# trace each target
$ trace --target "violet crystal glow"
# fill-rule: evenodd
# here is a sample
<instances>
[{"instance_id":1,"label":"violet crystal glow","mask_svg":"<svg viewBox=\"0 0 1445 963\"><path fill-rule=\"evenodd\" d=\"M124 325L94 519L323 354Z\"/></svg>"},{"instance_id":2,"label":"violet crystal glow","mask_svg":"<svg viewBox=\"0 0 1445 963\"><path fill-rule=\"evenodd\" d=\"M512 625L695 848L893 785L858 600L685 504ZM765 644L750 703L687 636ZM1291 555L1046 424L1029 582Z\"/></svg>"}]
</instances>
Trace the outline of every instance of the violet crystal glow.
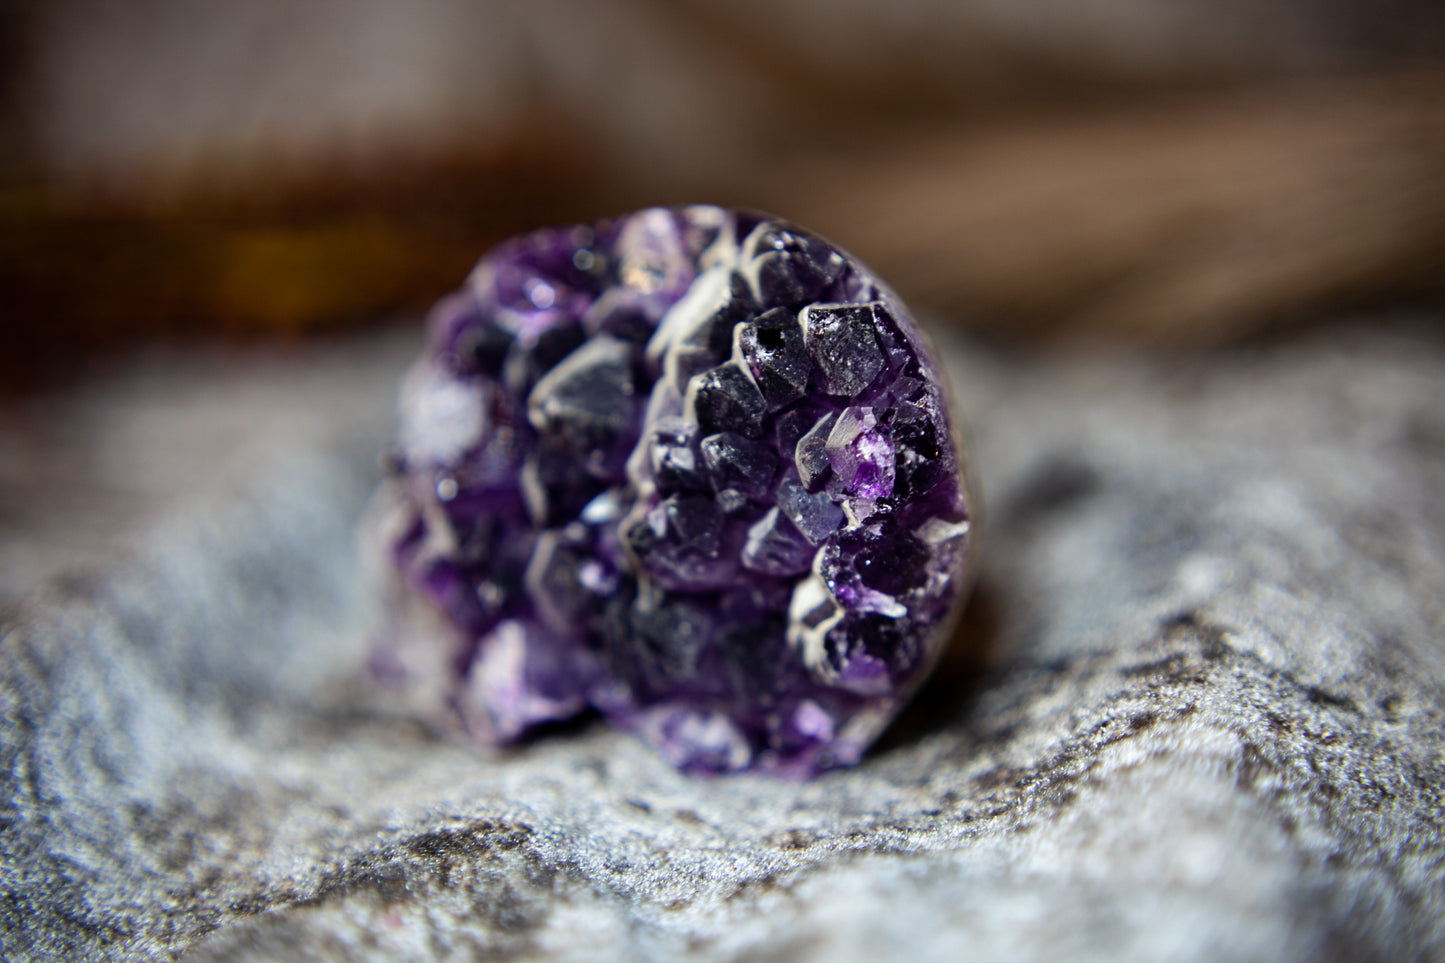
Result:
<instances>
[{"instance_id":1,"label":"violet crystal glow","mask_svg":"<svg viewBox=\"0 0 1445 963\"><path fill-rule=\"evenodd\" d=\"M807 231L764 215L697 206L646 210L591 226L536 231L498 246L481 261L463 288L433 309L426 351L404 385L384 544L404 590L402 608L422 606L446 617L428 630L399 622L374 659L381 678L408 686L433 710L482 740L499 743L593 707L691 772L760 768L801 776L856 761L930 671L962 592L969 553L970 497L936 361L900 300L853 258Z\"/></svg>"}]
</instances>

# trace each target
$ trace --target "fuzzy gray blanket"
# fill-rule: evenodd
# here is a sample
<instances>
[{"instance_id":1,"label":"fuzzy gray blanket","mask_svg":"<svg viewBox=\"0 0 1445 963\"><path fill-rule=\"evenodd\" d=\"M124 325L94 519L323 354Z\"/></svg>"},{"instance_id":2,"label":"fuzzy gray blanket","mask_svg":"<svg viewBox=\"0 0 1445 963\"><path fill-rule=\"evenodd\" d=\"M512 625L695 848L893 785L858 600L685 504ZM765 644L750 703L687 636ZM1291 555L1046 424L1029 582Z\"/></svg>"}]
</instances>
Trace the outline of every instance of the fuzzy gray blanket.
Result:
<instances>
[{"instance_id":1,"label":"fuzzy gray blanket","mask_svg":"<svg viewBox=\"0 0 1445 963\"><path fill-rule=\"evenodd\" d=\"M948 659L915 704L860 767L801 784L760 777L688 779L630 738L585 722L505 752L452 745L378 700L365 683L367 640L376 615L357 556L355 526L376 476L396 379L413 346L389 341L342 346L320 358L155 364L47 408L50 426L21 447L8 435L11 518L0 571L10 603L0 653L0 955L9 960L956 960L1445 960L1445 345L1434 327L1369 329L1185 360L1096 355L1020 360L954 344L950 356L988 506L982 581Z\"/></svg>"}]
</instances>

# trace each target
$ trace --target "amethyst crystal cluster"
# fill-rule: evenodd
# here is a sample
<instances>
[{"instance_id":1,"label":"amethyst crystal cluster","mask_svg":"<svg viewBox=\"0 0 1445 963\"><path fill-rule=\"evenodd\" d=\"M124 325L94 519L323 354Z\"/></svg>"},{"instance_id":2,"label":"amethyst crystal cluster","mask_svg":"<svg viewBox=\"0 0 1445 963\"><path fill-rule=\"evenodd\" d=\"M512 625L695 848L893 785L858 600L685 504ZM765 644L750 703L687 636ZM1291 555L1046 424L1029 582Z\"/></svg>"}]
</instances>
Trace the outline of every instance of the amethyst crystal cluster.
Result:
<instances>
[{"instance_id":1,"label":"amethyst crystal cluster","mask_svg":"<svg viewBox=\"0 0 1445 963\"><path fill-rule=\"evenodd\" d=\"M438 711L485 741L503 742L591 707L652 743L680 768L712 772L756 767L800 775L855 762L928 672L965 581L971 512L938 365L900 301L858 262L814 235L784 221L712 207L646 210L588 227L543 230L505 243L483 258L462 290L439 303L430 318L429 346L404 385L385 544L408 603L445 615L431 630L396 628L374 662L382 678L412 685Z\"/></svg>"}]
</instances>

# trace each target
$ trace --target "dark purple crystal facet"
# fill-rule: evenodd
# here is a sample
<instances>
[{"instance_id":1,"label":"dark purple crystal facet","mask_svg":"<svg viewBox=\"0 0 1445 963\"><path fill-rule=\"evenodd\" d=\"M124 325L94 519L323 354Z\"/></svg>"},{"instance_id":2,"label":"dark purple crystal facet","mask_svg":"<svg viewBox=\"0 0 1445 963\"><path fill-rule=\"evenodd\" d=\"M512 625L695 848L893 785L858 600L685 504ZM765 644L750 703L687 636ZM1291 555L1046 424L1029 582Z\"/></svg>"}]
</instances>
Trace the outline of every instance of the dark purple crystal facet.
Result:
<instances>
[{"instance_id":1,"label":"dark purple crystal facet","mask_svg":"<svg viewBox=\"0 0 1445 963\"><path fill-rule=\"evenodd\" d=\"M702 207L646 210L595 225L539 231L502 244L481 261L462 290L442 301L431 315L428 348L404 384L383 540L406 607L442 615L426 630L400 620L375 657L379 677L408 687L426 707L483 740L502 743L590 708L648 740L680 768L711 772L759 768L800 775L855 762L929 672L966 580L971 506L937 363L900 300L856 260L804 229L761 215Z\"/></svg>"}]
</instances>

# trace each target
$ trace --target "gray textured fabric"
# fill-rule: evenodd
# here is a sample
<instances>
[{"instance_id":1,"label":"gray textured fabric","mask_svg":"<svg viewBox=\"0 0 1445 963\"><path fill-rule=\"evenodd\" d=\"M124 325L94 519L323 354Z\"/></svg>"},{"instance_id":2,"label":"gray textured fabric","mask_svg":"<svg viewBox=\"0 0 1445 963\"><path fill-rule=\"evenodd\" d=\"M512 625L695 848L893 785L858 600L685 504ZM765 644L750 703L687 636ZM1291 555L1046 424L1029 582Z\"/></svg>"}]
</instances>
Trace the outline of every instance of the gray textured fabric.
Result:
<instances>
[{"instance_id":1,"label":"gray textured fabric","mask_svg":"<svg viewBox=\"0 0 1445 963\"><path fill-rule=\"evenodd\" d=\"M13 609L1 643L0 946L6 959L699 960L1198 960L1445 959L1445 805L1445 346L1427 329L1379 334L1355 329L1328 339L1182 361L1099 356L1020 360L955 347L952 374L974 428L974 450L989 508L983 581L951 654L918 702L859 768L802 784L751 776L704 781L681 776L630 738L585 722L504 753L449 744L378 702L363 681L367 633L376 614L360 571L354 529L370 487L405 346L373 346L322 366L213 368L206 391L238 391L259 459L249 472L203 466L134 548L92 575L67 575ZM94 391L90 404L148 419L125 380ZM185 394L163 371L147 390ZM80 430L67 444L111 443Z\"/></svg>"}]
</instances>

